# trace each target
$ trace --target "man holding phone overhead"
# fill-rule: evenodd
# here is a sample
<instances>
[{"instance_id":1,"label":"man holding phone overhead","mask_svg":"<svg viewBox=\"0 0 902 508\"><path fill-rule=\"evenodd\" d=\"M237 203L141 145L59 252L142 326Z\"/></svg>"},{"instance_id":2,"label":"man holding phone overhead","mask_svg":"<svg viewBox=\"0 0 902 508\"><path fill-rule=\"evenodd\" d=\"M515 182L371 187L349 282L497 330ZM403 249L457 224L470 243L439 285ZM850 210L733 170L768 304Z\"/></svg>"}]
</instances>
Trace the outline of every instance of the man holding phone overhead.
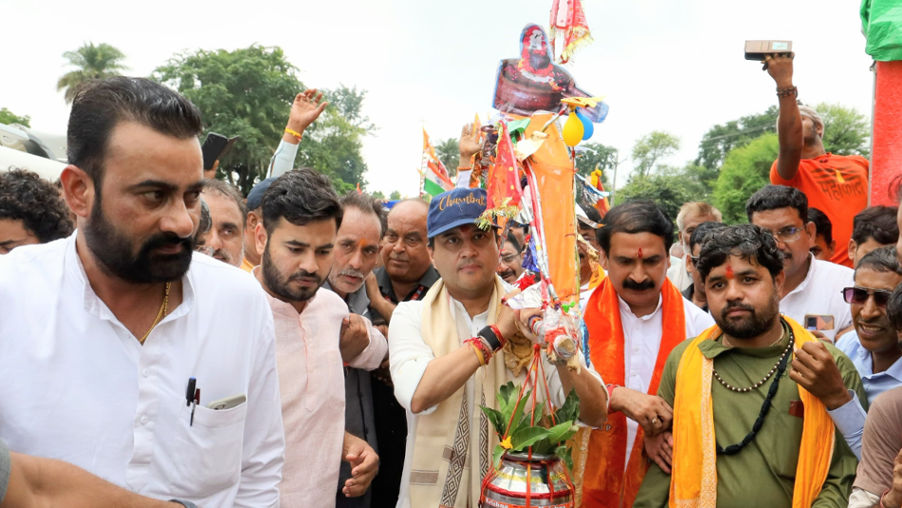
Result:
<instances>
[{"instance_id":1,"label":"man holding phone overhead","mask_svg":"<svg viewBox=\"0 0 902 508\"><path fill-rule=\"evenodd\" d=\"M811 206L823 211L830 220L837 245L841 247L848 243L853 229L853 216L868 206L868 193L869 163L867 159L858 155L836 155L825 151L823 140L825 125L816 110L798 103L798 89L793 84L793 52L766 52L763 58L764 68L775 81L779 107L777 127L779 143L779 154L770 171L770 180L772 184L791 186L804 192ZM852 263L845 248L835 249L831 262L851 267Z\"/></svg>"}]
</instances>

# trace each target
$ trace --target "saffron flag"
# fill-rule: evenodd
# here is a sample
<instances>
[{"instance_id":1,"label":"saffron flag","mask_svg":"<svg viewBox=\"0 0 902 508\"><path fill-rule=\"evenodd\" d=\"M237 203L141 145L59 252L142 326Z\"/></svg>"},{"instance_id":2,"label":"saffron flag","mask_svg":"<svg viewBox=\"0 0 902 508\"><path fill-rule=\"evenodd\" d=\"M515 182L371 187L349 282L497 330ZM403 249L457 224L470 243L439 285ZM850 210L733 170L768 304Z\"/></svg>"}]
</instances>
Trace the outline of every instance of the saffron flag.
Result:
<instances>
[{"instance_id":1,"label":"saffron flag","mask_svg":"<svg viewBox=\"0 0 902 508\"><path fill-rule=\"evenodd\" d=\"M521 197L516 158L514 154L513 147L506 123L501 121L501 128L499 133L494 164L489 171L486 187L487 195L487 208L492 209L510 206L518 207Z\"/></svg>"},{"instance_id":2,"label":"saffron flag","mask_svg":"<svg viewBox=\"0 0 902 508\"><path fill-rule=\"evenodd\" d=\"M602 219L610 208L610 204L608 198L610 194L604 190L603 183L602 172L597 164L595 169L590 176L590 182L593 188L599 190L604 196L597 200L594 206L598 211Z\"/></svg>"},{"instance_id":3,"label":"saffron flag","mask_svg":"<svg viewBox=\"0 0 902 508\"><path fill-rule=\"evenodd\" d=\"M453 189L455 186L451 180L446 169L443 164L437 156L429 140L428 134L423 128L423 151L421 169L422 179L421 177L422 185L421 194L427 194L433 197L446 191Z\"/></svg>"},{"instance_id":4,"label":"saffron flag","mask_svg":"<svg viewBox=\"0 0 902 508\"><path fill-rule=\"evenodd\" d=\"M552 41L552 49L557 55L558 63L567 63L577 47L592 40L586 18L582 8L580 0L553 0L550 16L550 34ZM561 40L560 52L557 53L558 40Z\"/></svg>"},{"instance_id":5,"label":"saffron flag","mask_svg":"<svg viewBox=\"0 0 902 508\"><path fill-rule=\"evenodd\" d=\"M486 224L494 219L494 224L503 228L509 219L517 215L522 194L519 183L518 163L514 153L513 147L506 123L502 121L498 136L496 148L496 156L493 164L489 169L486 179L487 209L483 214L481 224Z\"/></svg>"}]
</instances>

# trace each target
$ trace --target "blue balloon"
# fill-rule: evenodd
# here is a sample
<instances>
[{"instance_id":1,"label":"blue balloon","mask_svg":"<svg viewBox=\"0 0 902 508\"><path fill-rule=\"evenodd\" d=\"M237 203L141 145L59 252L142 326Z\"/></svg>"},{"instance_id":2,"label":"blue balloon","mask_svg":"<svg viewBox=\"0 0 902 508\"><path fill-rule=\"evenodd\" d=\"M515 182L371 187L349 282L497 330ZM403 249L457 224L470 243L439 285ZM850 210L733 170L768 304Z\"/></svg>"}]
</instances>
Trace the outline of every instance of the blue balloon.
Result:
<instances>
[{"instance_id":1,"label":"blue balloon","mask_svg":"<svg viewBox=\"0 0 902 508\"><path fill-rule=\"evenodd\" d=\"M581 121L583 125L584 129L582 140L587 140L591 138L594 132L594 128L593 124L585 114L581 108L576 108L575 112L577 116Z\"/></svg>"}]
</instances>

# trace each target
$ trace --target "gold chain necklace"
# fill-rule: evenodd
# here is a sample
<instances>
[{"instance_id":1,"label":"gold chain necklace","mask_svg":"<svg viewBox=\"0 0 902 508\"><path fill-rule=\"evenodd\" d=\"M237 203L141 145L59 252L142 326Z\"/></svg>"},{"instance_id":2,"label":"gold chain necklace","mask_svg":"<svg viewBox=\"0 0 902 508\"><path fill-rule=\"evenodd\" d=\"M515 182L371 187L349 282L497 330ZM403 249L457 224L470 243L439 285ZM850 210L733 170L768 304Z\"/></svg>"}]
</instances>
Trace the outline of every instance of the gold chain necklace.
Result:
<instances>
[{"instance_id":1,"label":"gold chain necklace","mask_svg":"<svg viewBox=\"0 0 902 508\"><path fill-rule=\"evenodd\" d=\"M151 332L157 325L165 315L168 309L168 300L172 283L171 281L165 283L163 297L163 301L155 320L147 331L138 341L143 344Z\"/></svg>"}]
</instances>

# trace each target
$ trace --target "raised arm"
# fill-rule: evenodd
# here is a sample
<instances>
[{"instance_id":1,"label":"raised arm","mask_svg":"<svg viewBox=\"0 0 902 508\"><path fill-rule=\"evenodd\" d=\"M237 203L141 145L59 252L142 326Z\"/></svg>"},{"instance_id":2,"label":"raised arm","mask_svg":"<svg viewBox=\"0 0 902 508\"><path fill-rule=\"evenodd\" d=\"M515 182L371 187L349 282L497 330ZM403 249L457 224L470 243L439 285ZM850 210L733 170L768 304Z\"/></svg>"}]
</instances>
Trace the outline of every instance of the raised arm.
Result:
<instances>
[{"instance_id":1,"label":"raised arm","mask_svg":"<svg viewBox=\"0 0 902 508\"><path fill-rule=\"evenodd\" d=\"M292 103L288 120L279 145L270 162L267 173L267 177L277 177L293 168L298 146L306 128L316 120L329 103L323 100L323 94L315 89L310 89L296 95Z\"/></svg>"},{"instance_id":2,"label":"raised arm","mask_svg":"<svg viewBox=\"0 0 902 508\"><path fill-rule=\"evenodd\" d=\"M784 55L766 55L765 60L766 69L776 83L779 106L778 128L779 150L777 165L777 172L782 179L789 180L793 179L798 172L803 146L803 134L801 118L797 103L797 92L792 82L794 54Z\"/></svg>"}]
</instances>

